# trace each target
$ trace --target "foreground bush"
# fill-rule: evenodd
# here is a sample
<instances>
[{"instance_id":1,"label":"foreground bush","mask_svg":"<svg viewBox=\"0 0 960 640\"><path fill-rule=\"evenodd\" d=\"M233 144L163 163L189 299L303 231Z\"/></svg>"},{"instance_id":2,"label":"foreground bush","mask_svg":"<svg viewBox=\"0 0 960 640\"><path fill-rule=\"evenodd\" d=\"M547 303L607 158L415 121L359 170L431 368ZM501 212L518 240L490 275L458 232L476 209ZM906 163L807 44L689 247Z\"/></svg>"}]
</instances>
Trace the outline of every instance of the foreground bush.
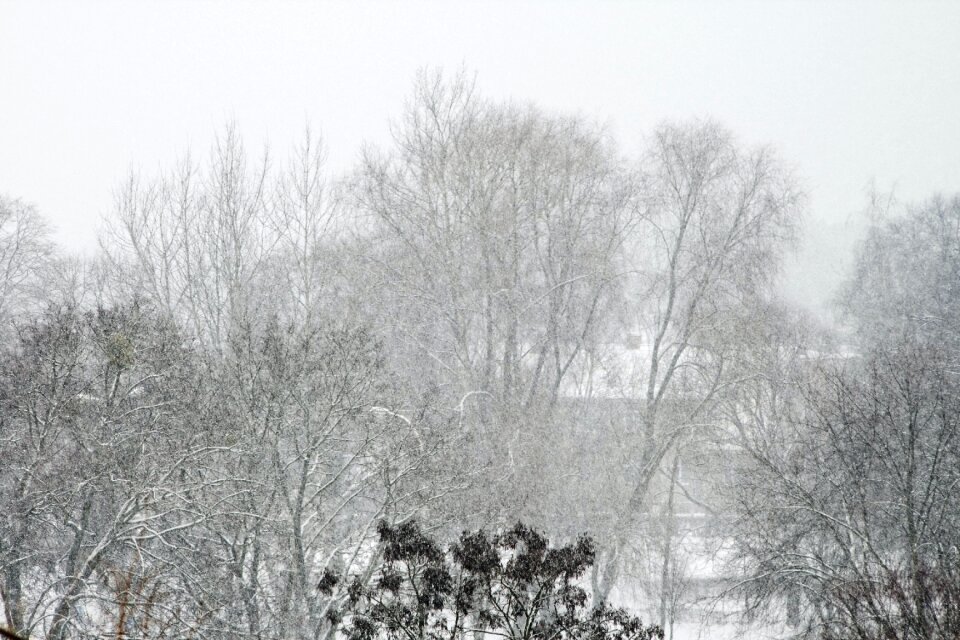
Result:
<instances>
[{"instance_id":1,"label":"foreground bush","mask_svg":"<svg viewBox=\"0 0 960 640\"><path fill-rule=\"evenodd\" d=\"M381 522L379 531L383 564L367 585L358 577L349 586L349 612L345 627L349 640L408 640L439 639L458 640L470 634L478 638L484 634L511 640L651 640L665 637L660 626L644 626L640 619L602 602L590 604L587 593L577 582L595 560L593 540L585 536L564 547L551 547L548 540L538 532L521 524L494 536L482 531L464 534L446 551L412 522L393 527ZM318 585L328 591L335 586L332 579Z\"/></svg>"}]
</instances>

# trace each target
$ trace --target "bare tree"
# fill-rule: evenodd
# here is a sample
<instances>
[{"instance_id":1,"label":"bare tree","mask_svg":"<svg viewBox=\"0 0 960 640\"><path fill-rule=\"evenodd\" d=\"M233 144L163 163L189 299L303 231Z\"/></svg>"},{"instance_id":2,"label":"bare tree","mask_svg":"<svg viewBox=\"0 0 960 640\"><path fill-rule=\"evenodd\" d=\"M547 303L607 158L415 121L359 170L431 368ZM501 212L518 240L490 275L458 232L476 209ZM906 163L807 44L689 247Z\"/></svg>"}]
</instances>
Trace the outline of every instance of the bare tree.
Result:
<instances>
[{"instance_id":1,"label":"bare tree","mask_svg":"<svg viewBox=\"0 0 960 640\"><path fill-rule=\"evenodd\" d=\"M793 392L781 388L781 397L792 396L791 406L766 421L758 414L745 419L742 431L751 462L744 467L737 493L742 521L737 538L748 581L743 584L752 604L785 605L799 632L811 637L948 638L958 634L957 530L958 514L953 497L957 484L958 416L955 367L956 361L950 283L955 264L955 206L940 198L874 228L862 245L855 268L841 299L852 329L853 351L836 349L809 354L806 375L795 379Z\"/></svg>"},{"instance_id":2,"label":"bare tree","mask_svg":"<svg viewBox=\"0 0 960 640\"><path fill-rule=\"evenodd\" d=\"M742 376L731 376L727 365L736 351L736 323L763 304L776 270L781 250L792 240L802 196L769 148L742 150L727 131L712 123L664 126L654 134L643 172L644 222L635 235L632 250L633 277L629 291L634 332L640 337L642 360L623 385L639 399L640 439L626 473L626 491L602 560L595 567L595 595L606 599L617 578L621 554L626 550L637 518L645 511L649 487L665 456L684 435L709 423L719 394L736 386Z\"/></svg>"},{"instance_id":3,"label":"bare tree","mask_svg":"<svg viewBox=\"0 0 960 640\"><path fill-rule=\"evenodd\" d=\"M204 343L223 349L233 325L256 317L257 307L263 302L254 292L278 240L271 224L269 165L266 155L258 162L251 162L236 129L230 126L216 139L208 166L202 169L187 156L174 171L151 182L132 175L118 192L115 216L109 219L102 245L105 253L113 259L118 276L124 277L127 290L149 292L149 297L185 323Z\"/></svg>"},{"instance_id":4,"label":"bare tree","mask_svg":"<svg viewBox=\"0 0 960 640\"><path fill-rule=\"evenodd\" d=\"M190 494L194 510L205 515L203 523L186 531L171 552L174 566L191 567L181 578L186 600L195 604L196 631L218 637L324 637L337 630L336 612L346 595L342 589L328 596L314 587L329 573L337 575L376 563L371 544L376 520L403 521L454 489L456 473L437 475L451 439L442 434L447 423L417 411L397 393L382 366L381 347L359 318L350 316L333 296L344 281L338 250L337 204L323 172L324 146L308 132L280 173L263 163L250 164L232 128L217 142L207 168L185 163L173 173L152 181L131 180L120 193L117 212L102 243L118 272L182 322L196 339L205 377L193 420L201 422L210 453L187 477L198 487Z\"/></svg>"},{"instance_id":5,"label":"bare tree","mask_svg":"<svg viewBox=\"0 0 960 640\"><path fill-rule=\"evenodd\" d=\"M203 518L189 509L182 498L180 476L204 451L181 420L189 400L190 363L175 328L137 304L85 314L69 308L53 308L38 322L22 326L19 342L5 357L3 369L3 456L18 463L4 467L4 500L9 518L3 529L3 593L8 623L25 631L44 631L49 638L73 637L77 629L96 625L94 612L106 592L98 583L112 567L144 568L153 565L153 554L173 533Z\"/></svg>"},{"instance_id":6,"label":"bare tree","mask_svg":"<svg viewBox=\"0 0 960 640\"><path fill-rule=\"evenodd\" d=\"M42 289L44 272L53 258L53 246L49 239L48 227L35 208L16 199L0 195L0 322L6 323L12 315L35 307L43 297Z\"/></svg>"},{"instance_id":7,"label":"bare tree","mask_svg":"<svg viewBox=\"0 0 960 640\"><path fill-rule=\"evenodd\" d=\"M420 394L439 392L448 409L459 413L461 426L477 430L475 457L500 470L493 474L513 488L502 491L506 503L494 507L498 514L542 519L549 503L536 505L539 496L549 496L550 452L537 461L535 452L556 436L551 417L575 370L609 326L607 309L618 286L616 258L633 219L633 184L609 139L597 128L581 119L549 116L532 107L494 104L478 96L472 82L462 74L450 80L426 71L419 76L404 118L394 126L394 147L388 152L367 151L353 188L356 204L369 218L367 264L376 280L374 294L381 303L378 322L391 347L393 367L415 371Z\"/></svg>"},{"instance_id":8,"label":"bare tree","mask_svg":"<svg viewBox=\"0 0 960 640\"><path fill-rule=\"evenodd\" d=\"M956 353L958 348L957 328L960 317L960 198L937 196L920 205L892 206L882 211L860 246L851 276L837 299L847 322L856 330L859 343L866 345L907 339L944 347Z\"/></svg>"},{"instance_id":9,"label":"bare tree","mask_svg":"<svg viewBox=\"0 0 960 640\"><path fill-rule=\"evenodd\" d=\"M754 465L746 469L740 491L743 528L738 539L751 580L745 585L758 602L786 602L795 608L795 620L808 635L840 637L948 638L957 634L956 527L958 516L951 495L957 482L957 409L952 383L943 373L944 354L900 345L847 370L827 373L821 389L808 392L804 419L783 429L786 443L779 448L752 448Z\"/></svg>"}]
</instances>

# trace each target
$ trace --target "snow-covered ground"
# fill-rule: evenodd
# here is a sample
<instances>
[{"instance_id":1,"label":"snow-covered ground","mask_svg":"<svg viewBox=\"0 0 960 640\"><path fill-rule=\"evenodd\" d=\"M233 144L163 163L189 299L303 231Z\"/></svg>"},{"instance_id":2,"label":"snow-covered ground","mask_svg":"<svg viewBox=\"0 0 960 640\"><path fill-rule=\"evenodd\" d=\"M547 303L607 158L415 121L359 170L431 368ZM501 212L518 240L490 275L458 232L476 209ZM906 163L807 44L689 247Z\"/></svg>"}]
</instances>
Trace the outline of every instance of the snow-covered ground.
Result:
<instances>
[{"instance_id":1,"label":"snow-covered ground","mask_svg":"<svg viewBox=\"0 0 960 640\"><path fill-rule=\"evenodd\" d=\"M779 640L785 636L782 630L778 630L768 626L746 626L735 624L704 624L691 622L675 623L672 632L672 637L670 628L666 630L666 640Z\"/></svg>"}]
</instances>

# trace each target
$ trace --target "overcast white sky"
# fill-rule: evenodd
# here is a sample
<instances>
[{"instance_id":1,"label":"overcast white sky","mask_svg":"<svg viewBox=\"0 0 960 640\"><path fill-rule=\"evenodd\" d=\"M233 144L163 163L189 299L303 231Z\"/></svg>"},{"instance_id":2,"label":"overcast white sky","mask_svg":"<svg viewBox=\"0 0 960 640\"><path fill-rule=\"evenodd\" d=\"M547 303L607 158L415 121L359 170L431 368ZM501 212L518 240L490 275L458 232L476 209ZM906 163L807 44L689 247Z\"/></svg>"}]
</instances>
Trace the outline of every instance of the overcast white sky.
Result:
<instances>
[{"instance_id":1,"label":"overcast white sky","mask_svg":"<svg viewBox=\"0 0 960 640\"><path fill-rule=\"evenodd\" d=\"M267 141L278 150L287 147L309 122L326 136L332 170L350 167L362 142L385 143L388 120L398 114L418 66L472 69L485 96L534 101L549 109L575 111L608 123L626 151L639 150L644 134L661 120L708 116L725 124L745 142L770 142L797 171L810 195L806 248L789 272L790 291L802 301L819 303L836 280L870 182L907 200L960 191L960 3L784 2L689 3L591 2L246 3L240 2L0 2L0 192L32 202L55 224L61 245L92 253L100 217L110 210L114 187L133 167L152 172L188 149L205 154L214 132L233 119L253 149Z\"/></svg>"}]
</instances>

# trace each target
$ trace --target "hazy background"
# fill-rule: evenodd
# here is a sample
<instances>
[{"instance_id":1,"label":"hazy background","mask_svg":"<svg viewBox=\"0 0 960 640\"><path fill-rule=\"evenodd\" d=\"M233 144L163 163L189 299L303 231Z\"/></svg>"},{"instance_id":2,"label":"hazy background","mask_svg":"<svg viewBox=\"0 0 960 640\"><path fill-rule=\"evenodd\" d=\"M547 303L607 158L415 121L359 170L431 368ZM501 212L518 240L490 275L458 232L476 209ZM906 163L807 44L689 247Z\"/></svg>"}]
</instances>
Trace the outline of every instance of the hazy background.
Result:
<instances>
[{"instance_id":1,"label":"hazy background","mask_svg":"<svg viewBox=\"0 0 960 640\"><path fill-rule=\"evenodd\" d=\"M960 3L794 2L679 3L587 2L248 3L244 2L33 2L0 2L0 192L34 203L56 226L58 241L70 250L93 252L99 219L111 209L114 188L132 168L151 173L188 150L205 155L214 132L234 120L252 150L268 142L281 154L309 123L325 135L332 172L349 169L364 141L379 144L389 135L388 119L398 116L418 66L465 67L477 73L480 92L490 97L534 101L546 109L579 112L608 124L626 152L637 152L645 133L661 120L707 116L718 119L746 142L769 142L795 168L810 196L804 248L787 270L789 295L812 308L823 303L836 283L860 227L870 185L910 201L960 188Z\"/></svg>"}]
</instances>

